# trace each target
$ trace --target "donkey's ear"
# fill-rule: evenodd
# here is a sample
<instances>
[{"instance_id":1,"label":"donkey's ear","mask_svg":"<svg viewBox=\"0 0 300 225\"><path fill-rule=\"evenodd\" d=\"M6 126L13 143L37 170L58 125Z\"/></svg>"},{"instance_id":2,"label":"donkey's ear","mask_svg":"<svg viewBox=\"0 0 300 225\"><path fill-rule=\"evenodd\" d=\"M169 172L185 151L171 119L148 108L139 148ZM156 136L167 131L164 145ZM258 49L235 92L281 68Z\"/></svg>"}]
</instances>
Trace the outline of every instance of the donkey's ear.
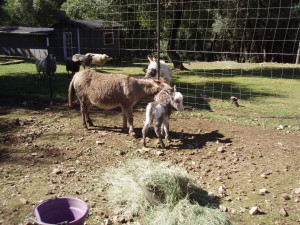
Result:
<instances>
[{"instance_id":1,"label":"donkey's ear","mask_svg":"<svg viewBox=\"0 0 300 225\"><path fill-rule=\"evenodd\" d=\"M148 54L150 55L147 55L148 60L151 62L152 62L152 55Z\"/></svg>"},{"instance_id":2,"label":"donkey's ear","mask_svg":"<svg viewBox=\"0 0 300 225\"><path fill-rule=\"evenodd\" d=\"M174 92L176 92L176 85L174 85L173 88Z\"/></svg>"},{"instance_id":3,"label":"donkey's ear","mask_svg":"<svg viewBox=\"0 0 300 225\"><path fill-rule=\"evenodd\" d=\"M150 79L154 81L155 83L160 84L163 82L160 80L155 79L152 77L147 78Z\"/></svg>"}]
</instances>

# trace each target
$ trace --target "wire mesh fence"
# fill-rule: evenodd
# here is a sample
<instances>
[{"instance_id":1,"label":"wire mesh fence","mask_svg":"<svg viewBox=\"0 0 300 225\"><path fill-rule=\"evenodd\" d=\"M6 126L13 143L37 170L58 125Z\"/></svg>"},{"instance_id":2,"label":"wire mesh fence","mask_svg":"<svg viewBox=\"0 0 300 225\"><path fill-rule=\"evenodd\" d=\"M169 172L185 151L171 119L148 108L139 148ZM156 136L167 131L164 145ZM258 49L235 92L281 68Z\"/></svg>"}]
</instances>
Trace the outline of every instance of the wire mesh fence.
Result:
<instances>
[{"instance_id":1,"label":"wire mesh fence","mask_svg":"<svg viewBox=\"0 0 300 225\"><path fill-rule=\"evenodd\" d=\"M248 79L246 77L300 79L299 60L299 5L299 1L264 1L266 2L248 0L242 1L227 0L175 1L160 1L160 56L174 69L181 70L173 75L173 83L186 93L188 104L201 107L201 94L214 98L227 99L234 95L241 99L250 99L260 96L268 96L271 92L264 92L262 88L258 88L256 81L244 83L240 80L236 82L236 77ZM123 24L120 33L120 59L135 62L148 63L147 54L156 54L158 37L157 32L157 1L136 1L128 0L126 1L114 1L103 15L106 19ZM194 83L183 82L184 79L188 80L190 76L204 77L208 78Z\"/></svg>"},{"instance_id":2,"label":"wire mesh fence","mask_svg":"<svg viewBox=\"0 0 300 225\"><path fill-rule=\"evenodd\" d=\"M114 58L106 67L106 72L123 72L131 75L144 76L146 67L149 63L147 55L151 54L157 55L157 49L159 45L159 55L172 69L172 83L185 95L185 104L200 108L207 107L203 102L203 98L219 100L229 100L232 95L240 100L250 102L268 96L273 98L272 103L277 102L278 106L292 110L291 114L296 115L299 111L299 88L300 68L299 64L300 46L299 18L300 12L299 0L270 0L266 1L246 0L163 0L130 0L99 0L93 2L93 6L82 16L81 11L74 10L73 17L80 17L85 19L66 20L45 29L27 31L29 35L22 35L12 38L8 36L2 40L2 49L11 44L16 47L9 49L15 54L21 54L38 58L43 57L49 52L56 56L57 61L62 63L71 59L74 54L85 54L89 53L106 54ZM48 47L41 47L47 37ZM28 47L28 43L35 43L34 47ZM266 100L262 100L261 104L267 106ZM27 42L22 42L21 38L26 38Z\"/></svg>"}]
</instances>

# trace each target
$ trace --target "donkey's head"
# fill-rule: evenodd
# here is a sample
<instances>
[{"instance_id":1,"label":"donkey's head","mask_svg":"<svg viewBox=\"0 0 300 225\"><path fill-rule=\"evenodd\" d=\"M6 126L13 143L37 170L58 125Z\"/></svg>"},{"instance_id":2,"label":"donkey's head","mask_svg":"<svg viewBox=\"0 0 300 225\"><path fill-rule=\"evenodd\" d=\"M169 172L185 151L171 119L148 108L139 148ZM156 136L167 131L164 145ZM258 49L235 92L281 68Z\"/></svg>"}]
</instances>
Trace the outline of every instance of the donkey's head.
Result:
<instances>
[{"instance_id":1,"label":"donkey's head","mask_svg":"<svg viewBox=\"0 0 300 225\"><path fill-rule=\"evenodd\" d=\"M147 56L149 60L150 65L149 63L147 70L146 68L146 73L145 78L151 78L151 77L153 78L157 76L157 58L155 56L149 55Z\"/></svg>"},{"instance_id":2,"label":"donkey's head","mask_svg":"<svg viewBox=\"0 0 300 225\"><path fill-rule=\"evenodd\" d=\"M184 110L183 101L183 95L181 93L176 91L176 87L174 84L173 90L171 94L171 103L172 107L179 111L183 111Z\"/></svg>"}]
</instances>

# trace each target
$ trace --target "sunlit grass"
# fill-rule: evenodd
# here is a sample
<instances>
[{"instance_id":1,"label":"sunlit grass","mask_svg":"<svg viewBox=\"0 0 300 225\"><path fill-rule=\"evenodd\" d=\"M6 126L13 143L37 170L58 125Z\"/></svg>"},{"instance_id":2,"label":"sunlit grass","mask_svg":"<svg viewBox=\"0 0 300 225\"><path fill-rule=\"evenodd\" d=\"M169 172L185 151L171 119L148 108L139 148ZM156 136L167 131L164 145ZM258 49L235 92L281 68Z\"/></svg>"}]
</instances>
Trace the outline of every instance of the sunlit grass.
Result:
<instances>
[{"instance_id":1,"label":"sunlit grass","mask_svg":"<svg viewBox=\"0 0 300 225\"><path fill-rule=\"evenodd\" d=\"M248 123L254 119L261 118L267 118L272 121L270 126L266 121L264 126L274 127L278 124L280 119L289 126L293 127L297 127L299 123L298 117L300 112L300 66L292 64L264 63L250 63L222 62L193 62L183 65L189 70L185 71L173 71L172 85L175 84L178 90L184 94L185 106L192 106L201 109L202 105L199 101L200 94L205 94L211 101L208 103L214 112L206 112L199 111L200 114L215 120L227 120L227 115L235 117L234 121L241 123ZM41 74L37 74L35 66L34 59L25 59L25 63L0 66L0 94L4 96L13 96L19 99L26 98L34 98L44 100L50 99L50 81L48 77ZM143 68L147 65L147 61L138 62L128 61L119 61L115 60L109 62L102 67L92 68L100 72L109 73L119 73L141 77L145 75ZM52 83L53 98L59 100L67 100L67 91L70 80L68 76L63 62L58 62L55 76ZM231 96L238 97L241 107L234 107L229 104L229 100Z\"/></svg>"}]
</instances>

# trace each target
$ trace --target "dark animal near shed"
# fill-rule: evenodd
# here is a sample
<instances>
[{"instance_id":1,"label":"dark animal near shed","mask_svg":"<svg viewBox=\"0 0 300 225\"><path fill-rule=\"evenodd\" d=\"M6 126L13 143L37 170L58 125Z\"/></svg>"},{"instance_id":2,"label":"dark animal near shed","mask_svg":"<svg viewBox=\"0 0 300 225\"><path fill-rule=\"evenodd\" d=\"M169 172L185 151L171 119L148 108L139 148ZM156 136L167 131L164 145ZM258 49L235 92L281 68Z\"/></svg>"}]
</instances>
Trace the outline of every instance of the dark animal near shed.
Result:
<instances>
[{"instance_id":1,"label":"dark animal near shed","mask_svg":"<svg viewBox=\"0 0 300 225\"><path fill-rule=\"evenodd\" d=\"M68 73L68 79L69 77L69 72L71 72L72 76L77 72L79 72L81 64L81 62L79 61L75 62L71 60L67 60L66 63L66 70Z\"/></svg>"}]
</instances>

